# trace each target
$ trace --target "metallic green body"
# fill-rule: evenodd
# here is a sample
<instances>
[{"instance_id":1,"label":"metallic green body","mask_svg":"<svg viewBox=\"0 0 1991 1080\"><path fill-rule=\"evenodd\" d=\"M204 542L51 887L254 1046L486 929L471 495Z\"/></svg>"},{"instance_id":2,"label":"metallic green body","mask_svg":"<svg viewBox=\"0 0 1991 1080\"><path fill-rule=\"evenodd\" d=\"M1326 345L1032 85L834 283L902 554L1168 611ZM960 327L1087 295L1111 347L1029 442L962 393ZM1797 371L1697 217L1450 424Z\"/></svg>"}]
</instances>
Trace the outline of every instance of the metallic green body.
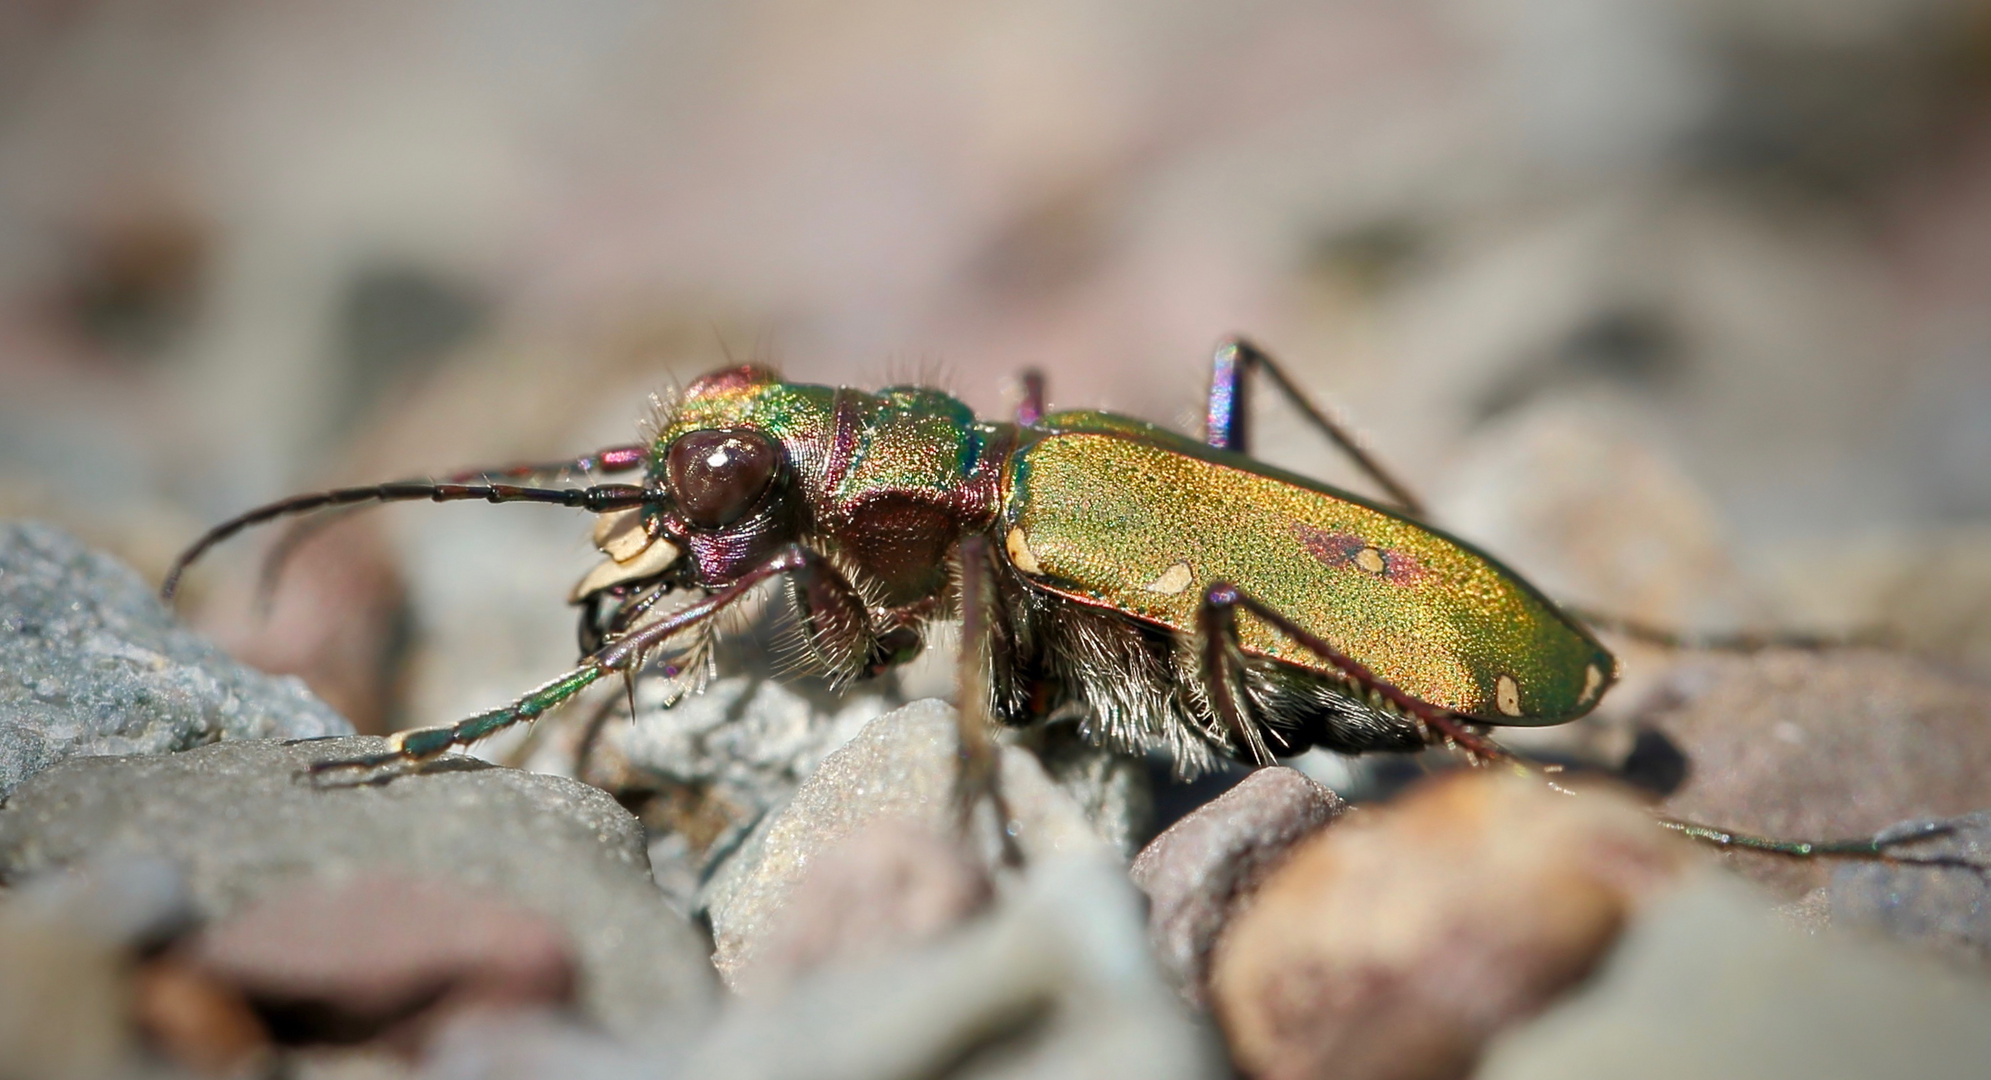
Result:
<instances>
[{"instance_id":1,"label":"metallic green body","mask_svg":"<svg viewBox=\"0 0 1991 1080\"><path fill-rule=\"evenodd\" d=\"M1426 702L1494 724L1555 724L1586 713L1616 674L1612 655L1526 582L1489 557L1448 536L1348 494L1141 422L1100 412L1051 415L1012 456L1003 481L1001 533L1011 561L1040 587L1079 602L1112 609L1185 634L1193 633L1204 589L1226 581L1290 617L1400 689ZM1243 649L1334 677L1331 665L1248 615L1239 623Z\"/></svg>"}]
</instances>

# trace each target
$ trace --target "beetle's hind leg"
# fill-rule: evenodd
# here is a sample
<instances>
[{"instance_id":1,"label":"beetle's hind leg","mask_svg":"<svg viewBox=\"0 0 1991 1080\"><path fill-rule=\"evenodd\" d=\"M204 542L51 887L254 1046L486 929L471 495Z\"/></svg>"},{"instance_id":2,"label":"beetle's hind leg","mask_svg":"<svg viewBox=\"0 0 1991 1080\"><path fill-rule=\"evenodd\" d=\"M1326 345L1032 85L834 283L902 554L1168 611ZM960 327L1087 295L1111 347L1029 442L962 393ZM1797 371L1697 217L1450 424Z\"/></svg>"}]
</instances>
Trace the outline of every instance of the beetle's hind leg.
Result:
<instances>
[{"instance_id":1,"label":"beetle's hind leg","mask_svg":"<svg viewBox=\"0 0 1991 1080\"><path fill-rule=\"evenodd\" d=\"M1421 700L1390 683L1267 604L1227 583L1217 582L1206 589L1199 613L1199 635L1203 656L1203 681L1213 714L1247 746L1261 765L1270 762L1269 748L1246 707L1241 688L1237 617L1240 608L1265 621L1293 642L1331 665L1349 681L1352 692L1365 696L1371 709L1401 714L1412 719L1424 734L1423 742L1443 742L1463 750L1475 764L1509 759L1513 756L1478 731L1469 719Z\"/></svg>"}]
</instances>

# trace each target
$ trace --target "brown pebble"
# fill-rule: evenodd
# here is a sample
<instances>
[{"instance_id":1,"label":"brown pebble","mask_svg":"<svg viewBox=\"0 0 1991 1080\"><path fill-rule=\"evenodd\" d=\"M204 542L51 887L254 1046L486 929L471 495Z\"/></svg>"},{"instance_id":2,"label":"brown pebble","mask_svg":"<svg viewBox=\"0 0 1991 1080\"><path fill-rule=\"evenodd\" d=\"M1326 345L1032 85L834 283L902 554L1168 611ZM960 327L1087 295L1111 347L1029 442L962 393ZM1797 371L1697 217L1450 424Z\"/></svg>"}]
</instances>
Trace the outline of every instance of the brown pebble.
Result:
<instances>
[{"instance_id":1,"label":"brown pebble","mask_svg":"<svg viewBox=\"0 0 1991 1080\"><path fill-rule=\"evenodd\" d=\"M1692 855L1635 806L1610 791L1558 794L1537 781L1487 773L1463 773L1425 783L1394 803L1350 817L1298 845L1233 918L1214 948L1209 987L1210 1001L1243 1072L1263 1080L1332 1076L1342 1080L1417 1080L1463 1076L1470 1070L1487 1038L1509 1022L1534 1013L1588 973L1612 944L1634 903L1674 878Z\"/></svg>"},{"instance_id":2,"label":"brown pebble","mask_svg":"<svg viewBox=\"0 0 1991 1080\"><path fill-rule=\"evenodd\" d=\"M440 1019L474 1006L564 1005L575 990L575 963L563 933L549 920L451 882L406 878L374 871L342 882L305 882L272 895L201 933L188 955L198 971L236 988L252 1003L279 1042L290 1044L381 1042L411 1053Z\"/></svg>"},{"instance_id":3,"label":"brown pebble","mask_svg":"<svg viewBox=\"0 0 1991 1080\"><path fill-rule=\"evenodd\" d=\"M1130 873L1133 881L1149 897L1149 934L1159 959L1191 1002L1203 1003L1209 950L1237 898L1251 891L1297 841L1333 821L1347 807L1336 794L1292 768L1270 767L1256 770L1225 793L1181 819L1149 843L1134 860Z\"/></svg>"}]
</instances>

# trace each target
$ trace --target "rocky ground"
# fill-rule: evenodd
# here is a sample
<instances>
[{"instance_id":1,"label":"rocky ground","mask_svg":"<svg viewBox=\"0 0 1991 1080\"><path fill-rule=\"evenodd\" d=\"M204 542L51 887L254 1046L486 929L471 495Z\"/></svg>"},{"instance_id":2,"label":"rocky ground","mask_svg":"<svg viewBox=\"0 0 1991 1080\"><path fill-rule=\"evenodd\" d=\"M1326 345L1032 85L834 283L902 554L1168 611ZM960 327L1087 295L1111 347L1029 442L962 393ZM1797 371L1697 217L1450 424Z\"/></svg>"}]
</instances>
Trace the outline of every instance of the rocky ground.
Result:
<instances>
[{"instance_id":1,"label":"rocky ground","mask_svg":"<svg viewBox=\"0 0 1991 1080\"><path fill-rule=\"evenodd\" d=\"M1051 735L1001 750L1017 860L1006 857L989 816L959 834L948 793L957 756L953 710L933 699L841 713L772 682L723 681L664 726L630 729L596 770L649 778L614 797L578 781L455 757L384 784L312 781L309 763L378 750L293 682L251 673L177 625L134 574L50 528L14 524L0 538L0 1078L221 1076L618 1078L1208 1077L1977 1076L1991 1054L1991 763L1991 691L1902 654L1873 649L1702 655L1671 667L1612 722L1629 731L1611 769L1661 794L1573 770L1558 790L1502 771L1452 771L1355 804L1294 768L1262 768L1232 785L1168 786L1141 764L1106 759ZM1954 819L1884 863L1720 856L1652 825L1650 798L1666 813L1775 834L1861 835L1922 818ZM1355 794L1399 786L1353 772Z\"/></svg>"}]
</instances>

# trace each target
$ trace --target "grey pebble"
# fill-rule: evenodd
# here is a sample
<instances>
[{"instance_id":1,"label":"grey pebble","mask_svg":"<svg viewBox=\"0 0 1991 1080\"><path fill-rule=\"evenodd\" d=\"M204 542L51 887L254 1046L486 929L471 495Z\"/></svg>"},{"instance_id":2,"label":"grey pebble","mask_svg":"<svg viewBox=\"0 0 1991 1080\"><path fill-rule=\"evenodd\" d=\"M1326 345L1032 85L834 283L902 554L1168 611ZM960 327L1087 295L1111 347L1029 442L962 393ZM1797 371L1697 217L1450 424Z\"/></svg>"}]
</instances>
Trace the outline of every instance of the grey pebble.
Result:
<instances>
[{"instance_id":1,"label":"grey pebble","mask_svg":"<svg viewBox=\"0 0 1991 1080\"><path fill-rule=\"evenodd\" d=\"M643 1033L662 1015L694 1016L710 1001L711 977L702 939L651 884L641 825L605 793L574 781L482 765L467 758L446 758L441 769L370 786L319 787L296 774L313 761L380 752L385 740L358 737L291 744L263 741L225 743L167 756L77 759L60 764L22 786L0 813L0 874L10 878L89 861L157 854L179 866L200 916L218 919L278 885L314 877L339 879L378 865L438 875L493 891L560 924L581 958L583 1007L599 1022L621 1035Z\"/></svg>"},{"instance_id":2,"label":"grey pebble","mask_svg":"<svg viewBox=\"0 0 1991 1080\"><path fill-rule=\"evenodd\" d=\"M351 724L313 696L297 678L267 676L232 660L207 640L180 625L136 572L111 557L89 549L58 528L33 522L0 523L0 798L43 769L72 756L168 753L224 739L317 737L352 733Z\"/></svg>"}]
</instances>

